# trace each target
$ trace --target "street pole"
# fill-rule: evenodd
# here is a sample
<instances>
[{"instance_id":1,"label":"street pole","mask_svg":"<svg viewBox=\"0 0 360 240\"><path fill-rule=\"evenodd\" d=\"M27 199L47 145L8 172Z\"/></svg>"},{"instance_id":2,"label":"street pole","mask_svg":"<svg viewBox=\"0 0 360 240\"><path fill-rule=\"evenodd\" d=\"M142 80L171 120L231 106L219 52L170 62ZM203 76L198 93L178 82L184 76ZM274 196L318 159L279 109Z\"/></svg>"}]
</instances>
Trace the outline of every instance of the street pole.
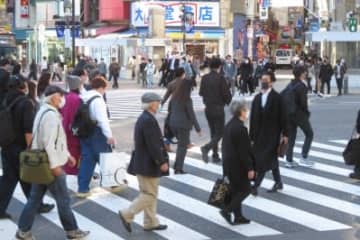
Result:
<instances>
[{"instance_id":1,"label":"street pole","mask_svg":"<svg viewBox=\"0 0 360 240\"><path fill-rule=\"evenodd\" d=\"M184 2L182 6L183 12L182 20L183 26L182 25L183 30L183 51L186 56L186 17L185 8L185 4Z\"/></svg>"},{"instance_id":2,"label":"street pole","mask_svg":"<svg viewBox=\"0 0 360 240\"><path fill-rule=\"evenodd\" d=\"M75 0L72 0L72 29L71 27L72 31L72 65L74 69L75 66L75 60L76 56L75 52L76 54L75 47Z\"/></svg>"}]
</instances>

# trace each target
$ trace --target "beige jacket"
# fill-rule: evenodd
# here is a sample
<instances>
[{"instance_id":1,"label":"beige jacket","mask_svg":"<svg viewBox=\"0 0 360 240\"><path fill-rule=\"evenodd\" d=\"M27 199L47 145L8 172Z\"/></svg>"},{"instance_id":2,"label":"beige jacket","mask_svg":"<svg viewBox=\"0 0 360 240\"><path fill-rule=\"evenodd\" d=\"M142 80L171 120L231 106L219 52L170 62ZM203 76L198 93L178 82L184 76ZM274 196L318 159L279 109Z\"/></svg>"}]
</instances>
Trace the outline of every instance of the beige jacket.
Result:
<instances>
[{"instance_id":1,"label":"beige jacket","mask_svg":"<svg viewBox=\"0 0 360 240\"><path fill-rule=\"evenodd\" d=\"M62 125L62 121L61 116L57 109L48 104L44 103L41 107L35 118L33 129L33 137L32 150L45 150L48 155L51 169L61 167L66 164L70 155L67 146L66 136ZM43 116L40 123L39 123L41 116Z\"/></svg>"}]
</instances>

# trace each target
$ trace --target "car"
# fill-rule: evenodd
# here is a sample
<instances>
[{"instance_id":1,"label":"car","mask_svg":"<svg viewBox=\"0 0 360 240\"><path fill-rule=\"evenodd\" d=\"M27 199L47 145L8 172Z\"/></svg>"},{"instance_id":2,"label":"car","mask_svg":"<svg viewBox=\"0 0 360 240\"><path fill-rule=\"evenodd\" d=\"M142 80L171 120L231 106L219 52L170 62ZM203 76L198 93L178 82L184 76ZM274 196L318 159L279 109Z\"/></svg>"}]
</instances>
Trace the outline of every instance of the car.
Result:
<instances>
[{"instance_id":1,"label":"car","mask_svg":"<svg viewBox=\"0 0 360 240\"><path fill-rule=\"evenodd\" d=\"M286 67L291 67L294 62L295 53L294 50L290 49L277 49L275 52L275 63L277 67L277 68Z\"/></svg>"}]
</instances>

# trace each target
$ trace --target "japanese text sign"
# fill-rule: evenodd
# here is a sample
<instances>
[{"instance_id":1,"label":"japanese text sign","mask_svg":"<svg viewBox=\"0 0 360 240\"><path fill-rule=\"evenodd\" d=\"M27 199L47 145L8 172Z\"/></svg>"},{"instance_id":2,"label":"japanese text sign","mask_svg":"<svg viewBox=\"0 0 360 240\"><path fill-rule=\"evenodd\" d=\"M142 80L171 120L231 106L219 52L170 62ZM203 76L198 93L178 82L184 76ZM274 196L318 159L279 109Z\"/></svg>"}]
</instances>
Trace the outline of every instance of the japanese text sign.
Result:
<instances>
[{"instance_id":1,"label":"japanese text sign","mask_svg":"<svg viewBox=\"0 0 360 240\"><path fill-rule=\"evenodd\" d=\"M179 1L154 1L150 2L133 2L131 6L131 20L132 24L136 27L144 27L148 26L149 13L149 9L153 7L160 7L164 8L165 12L165 20L166 26L181 26L183 23L181 17L183 14L182 7L183 9L183 2ZM194 25L197 27L217 27L220 25L219 8L219 2L200 2L187 1L185 4L185 13L193 13Z\"/></svg>"}]
</instances>

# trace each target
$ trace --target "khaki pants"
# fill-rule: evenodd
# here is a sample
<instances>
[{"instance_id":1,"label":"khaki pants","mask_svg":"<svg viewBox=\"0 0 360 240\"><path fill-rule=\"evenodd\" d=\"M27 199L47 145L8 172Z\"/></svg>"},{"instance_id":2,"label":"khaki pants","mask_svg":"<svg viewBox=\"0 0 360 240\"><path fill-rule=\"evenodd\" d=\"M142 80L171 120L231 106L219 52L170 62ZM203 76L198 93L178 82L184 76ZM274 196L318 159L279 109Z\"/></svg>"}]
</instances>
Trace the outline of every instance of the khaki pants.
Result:
<instances>
[{"instance_id":1,"label":"khaki pants","mask_svg":"<svg viewBox=\"0 0 360 240\"><path fill-rule=\"evenodd\" d=\"M139 184L140 193L138 197L134 200L128 209L121 211L122 215L127 222L131 223L133 220L135 215L144 210L144 218L143 227L146 229L159 226L159 222L156 216L157 208L157 199L159 183L160 178L148 177L137 175L137 177Z\"/></svg>"}]
</instances>

